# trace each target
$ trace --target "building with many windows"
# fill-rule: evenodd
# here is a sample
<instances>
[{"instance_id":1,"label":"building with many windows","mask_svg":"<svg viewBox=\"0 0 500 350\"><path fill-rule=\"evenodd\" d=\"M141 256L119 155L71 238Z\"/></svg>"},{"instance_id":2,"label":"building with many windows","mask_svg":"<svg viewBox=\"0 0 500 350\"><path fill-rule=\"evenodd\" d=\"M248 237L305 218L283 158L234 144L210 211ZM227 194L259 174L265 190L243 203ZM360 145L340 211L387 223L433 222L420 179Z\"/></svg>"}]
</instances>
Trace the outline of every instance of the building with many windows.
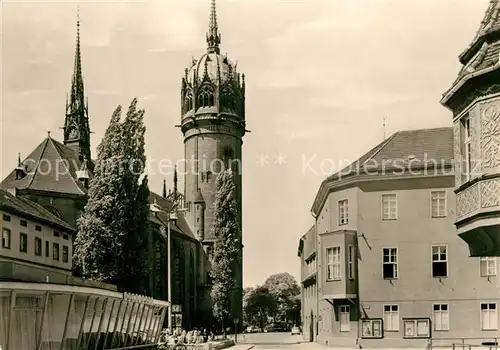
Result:
<instances>
[{"instance_id":1,"label":"building with many windows","mask_svg":"<svg viewBox=\"0 0 500 350\"><path fill-rule=\"evenodd\" d=\"M496 257L470 258L467 244L456 235L454 224L455 216L455 179L453 165L453 128L438 128L397 132L346 168L328 178L321 184L312 208L315 224L300 240L299 249L302 265L303 326L305 338L329 345L354 345L358 339L363 347L391 347L424 346L427 339L470 337L486 339L498 334L500 295Z\"/></svg>"},{"instance_id":2,"label":"building with many windows","mask_svg":"<svg viewBox=\"0 0 500 350\"><path fill-rule=\"evenodd\" d=\"M1 242L0 249L0 280L7 280L16 281L65 283L72 270L72 246L73 236L76 232L70 225L36 203L16 196L15 190L7 191L0 189Z\"/></svg>"}]
</instances>

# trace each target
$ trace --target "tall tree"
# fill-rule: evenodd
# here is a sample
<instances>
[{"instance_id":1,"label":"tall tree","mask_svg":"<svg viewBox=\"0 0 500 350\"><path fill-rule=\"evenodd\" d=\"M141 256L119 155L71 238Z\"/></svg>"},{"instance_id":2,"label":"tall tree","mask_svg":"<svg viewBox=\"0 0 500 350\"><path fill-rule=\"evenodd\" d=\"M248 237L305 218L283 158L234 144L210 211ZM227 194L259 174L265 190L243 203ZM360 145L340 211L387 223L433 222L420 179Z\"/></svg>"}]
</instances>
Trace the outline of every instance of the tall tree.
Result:
<instances>
[{"instance_id":1,"label":"tall tree","mask_svg":"<svg viewBox=\"0 0 500 350\"><path fill-rule=\"evenodd\" d=\"M137 99L133 99L122 126L122 137L124 141L124 157L128 165L124 172L124 188L126 192L124 196L127 202L124 250L125 255L123 287L127 290L134 291L141 293L146 293L145 289L147 285L146 276L148 275L147 244L149 229L149 223L148 219L149 211L148 195L149 197L148 179L145 173L146 160L145 151L145 133L146 129L143 121L145 110L137 110Z\"/></svg>"},{"instance_id":2,"label":"tall tree","mask_svg":"<svg viewBox=\"0 0 500 350\"><path fill-rule=\"evenodd\" d=\"M277 311L275 316L281 320L290 320L291 315L295 313L297 308L297 299L300 304L300 288L296 280L291 274L286 272L275 274L268 277L265 282L264 285L275 298L278 305Z\"/></svg>"},{"instance_id":3,"label":"tall tree","mask_svg":"<svg viewBox=\"0 0 500 350\"><path fill-rule=\"evenodd\" d=\"M94 172L94 177L91 181L89 191L89 199L82 215L77 222L79 232L75 241L75 262L82 267L84 276L96 280L116 284L120 290L138 293L144 293L146 266L147 247L145 238L148 230L148 203L147 199L148 189L147 177L144 176L145 157L144 150L144 138L145 128L143 122L144 110L136 110L137 100L133 99L124 122L120 122L122 109L120 105L114 112L107 130L98 148L98 155Z\"/></svg>"},{"instance_id":4,"label":"tall tree","mask_svg":"<svg viewBox=\"0 0 500 350\"><path fill-rule=\"evenodd\" d=\"M252 322L257 321L259 322L259 326L261 329L264 328L264 324L268 317L274 313L276 309L276 300L266 287L262 286L258 286L250 291L246 299L245 308L245 313Z\"/></svg>"},{"instance_id":5,"label":"tall tree","mask_svg":"<svg viewBox=\"0 0 500 350\"><path fill-rule=\"evenodd\" d=\"M213 232L215 239L213 261L210 273L213 283L211 294L213 305L213 314L221 324L224 335L225 337L225 328L231 317L232 300L235 300L234 296L237 292L235 286L234 276L237 267L241 262L241 236L239 224L239 215L238 208L235 196L235 188L232 171L229 169L220 173L216 180L216 193L214 205L214 221Z\"/></svg>"}]
</instances>

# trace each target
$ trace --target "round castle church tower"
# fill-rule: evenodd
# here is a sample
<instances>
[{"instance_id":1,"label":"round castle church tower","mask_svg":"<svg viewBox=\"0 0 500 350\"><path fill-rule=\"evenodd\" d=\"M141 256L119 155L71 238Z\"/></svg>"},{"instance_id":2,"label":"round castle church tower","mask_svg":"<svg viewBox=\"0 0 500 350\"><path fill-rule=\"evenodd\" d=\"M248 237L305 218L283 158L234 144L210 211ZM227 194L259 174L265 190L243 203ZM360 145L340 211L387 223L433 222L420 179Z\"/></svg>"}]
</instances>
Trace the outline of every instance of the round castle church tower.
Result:
<instances>
[{"instance_id":1,"label":"round castle church tower","mask_svg":"<svg viewBox=\"0 0 500 350\"><path fill-rule=\"evenodd\" d=\"M186 69L181 88L182 116L180 126L184 136L186 165L185 174L185 205L187 209L186 216L193 232L199 240L209 246L214 240L212 232L216 179L218 172L229 167L233 168L236 191L236 196L241 214L242 186L241 176L242 140L245 133L245 87L244 76L238 73L235 65L225 55L221 55L219 47L221 36L218 30L217 20L214 0L212 2L207 39L207 52L200 59L192 61L191 67ZM199 205L200 195L204 200L204 206ZM205 211L202 216L199 210Z\"/></svg>"},{"instance_id":2,"label":"round castle church tower","mask_svg":"<svg viewBox=\"0 0 500 350\"><path fill-rule=\"evenodd\" d=\"M211 314L211 280L208 273L211 267L210 259L212 255L215 238L212 233L217 174L222 170L232 168L236 191L235 195L240 215L239 220L240 227L242 227L242 166L242 139L246 131L245 124L245 86L244 75L240 75L237 71L236 65L231 62L226 55L221 55L219 47L222 38L218 30L215 4L215 0L212 1L207 39L207 52L197 60L193 60L182 79L181 96L181 129L184 136L186 166L184 191L186 211L185 215L190 227L197 238L202 243L205 254L202 270L205 292L200 305L202 313ZM242 319L242 264L235 271L236 290L232 300L232 317ZM239 237L240 243L243 237Z\"/></svg>"}]
</instances>

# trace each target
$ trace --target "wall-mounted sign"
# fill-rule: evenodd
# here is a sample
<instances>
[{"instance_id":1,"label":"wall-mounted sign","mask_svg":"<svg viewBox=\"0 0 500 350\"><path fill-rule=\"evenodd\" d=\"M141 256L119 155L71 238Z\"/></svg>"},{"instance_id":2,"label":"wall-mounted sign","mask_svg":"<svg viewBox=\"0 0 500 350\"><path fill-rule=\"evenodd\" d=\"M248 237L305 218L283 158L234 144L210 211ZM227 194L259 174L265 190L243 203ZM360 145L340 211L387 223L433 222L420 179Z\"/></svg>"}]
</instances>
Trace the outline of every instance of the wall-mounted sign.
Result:
<instances>
[{"instance_id":1,"label":"wall-mounted sign","mask_svg":"<svg viewBox=\"0 0 500 350\"><path fill-rule=\"evenodd\" d=\"M182 313L182 310L181 305L172 305L172 313Z\"/></svg>"},{"instance_id":2,"label":"wall-mounted sign","mask_svg":"<svg viewBox=\"0 0 500 350\"><path fill-rule=\"evenodd\" d=\"M362 322L362 338L371 339L378 339L383 338L383 323L382 319L363 319Z\"/></svg>"},{"instance_id":3,"label":"wall-mounted sign","mask_svg":"<svg viewBox=\"0 0 500 350\"><path fill-rule=\"evenodd\" d=\"M182 314L176 314L171 317L173 318L172 323L174 327L181 328L182 326Z\"/></svg>"},{"instance_id":4,"label":"wall-mounted sign","mask_svg":"<svg viewBox=\"0 0 500 350\"><path fill-rule=\"evenodd\" d=\"M431 323L429 318L409 318L403 319L404 331L404 338L430 338L431 334L431 330L430 325Z\"/></svg>"}]
</instances>

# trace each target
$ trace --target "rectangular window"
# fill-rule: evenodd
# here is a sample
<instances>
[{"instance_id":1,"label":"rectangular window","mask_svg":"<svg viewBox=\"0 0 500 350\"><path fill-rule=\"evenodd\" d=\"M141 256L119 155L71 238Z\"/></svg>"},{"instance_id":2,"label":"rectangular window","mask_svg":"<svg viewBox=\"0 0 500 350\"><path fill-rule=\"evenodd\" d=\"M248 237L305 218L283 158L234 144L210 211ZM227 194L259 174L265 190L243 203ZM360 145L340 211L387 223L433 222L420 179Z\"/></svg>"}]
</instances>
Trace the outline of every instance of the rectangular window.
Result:
<instances>
[{"instance_id":1,"label":"rectangular window","mask_svg":"<svg viewBox=\"0 0 500 350\"><path fill-rule=\"evenodd\" d=\"M68 246L63 246L62 256L62 260L64 263L68 263L69 259L69 250Z\"/></svg>"},{"instance_id":2,"label":"rectangular window","mask_svg":"<svg viewBox=\"0 0 500 350\"><path fill-rule=\"evenodd\" d=\"M11 217L9 215L5 214L3 214L3 221L9 222L11 221Z\"/></svg>"},{"instance_id":3,"label":"rectangular window","mask_svg":"<svg viewBox=\"0 0 500 350\"><path fill-rule=\"evenodd\" d=\"M35 237L34 246L35 255L37 256L41 256L42 254L42 240L41 238Z\"/></svg>"},{"instance_id":4,"label":"rectangular window","mask_svg":"<svg viewBox=\"0 0 500 350\"><path fill-rule=\"evenodd\" d=\"M446 191L431 191L431 217L436 218L446 217L446 210L447 212L446 203Z\"/></svg>"},{"instance_id":5,"label":"rectangular window","mask_svg":"<svg viewBox=\"0 0 500 350\"><path fill-rule=\"evenodd\" d=\"M430 319L420 318L403 318L404 338L430 338Z\"/></svg>"},{"instance_id":6,"label":"rectangular window","mask_svg":"<svg viewBox=\"0 0 500 350\"><path fill-rule=\"evenodd\" d=\"M27 227L27 221L23 220L20 220L20 225L23 227Z\"/></svg>"},{"instance_id":7,"label":"rectangular window","mask_svg":"<svg viewBox=\"0 0 500 350\"><path fill-rule=\"evenodd\" d=\"M2 248L10 249L11 247L11 232L9 229L5 228L3 228L2 233Z\"/></svg>"},{"instance_id":8,"label":"rectangular window","mask_svg":"<svg viewBox=\"0 0 500 350\"><path fill-rule=\"evenodd\" d=\"M496 267L497 257L480 257L480 276L483 277L487 277L496 276Z\"/></svg>"},{"instance_id":9,"label":"rectangular window","mask_svg":"<svg viewBox=\"0 0 500 350\"><path fill-rule=\"evenodd\" d=\"M382 195L382 219L385 220L396 220L397 218L397 199L396 194L384 194L386 195Z\"/></svg>"},{"instance_id":10,"label":"rectangular window","mask_svg":"<svg viewBox=\"0 0 500 350\"><path fill-rule=\"evenodd\" d=\"M497 304L495 303L481 303L481 329L484 330L497 330L498 328L498 317Z\"/></svg>"},{"instance_id":11,"label":"rectangular window","mask_svg":"<svg viewBox=\"0 0 500 350\"><path fill-rule=\"evenodd\" d=\"M42 227L39 225L35 225L35 230L40 232L41 230L42 232Z\"/></svg>"},{"instance_id":12,"label":"rectangular window","mask_svg":"<svg viewBox=\"0 0 500 350\"><path fill-rule=\"evenodd\" d=\"M462 173L465 181L469 181L471 177L472 163L471 140L471 121L468 115L462 119L462 147L463 166Z\"/></svg>"},{"instance_id":13,"label":"rectangular window","mask_svg":"<svg viewBox=\"0 0 500 350\"><path fill-rule=\"evenodd\" d=\"M45 241L45 256L48 257L50 256L49 241Z\"/></svg>"},{"instance_id":14,"label":"rectangular window","mask_svg":"<svg viewBox=\"0 0 500 350\"><path fill-rule=\"evenodd\" d=\"M339 225L344 225L348 223L348 200L346 199L338 202L339 223Z\"/></svg>"},{"instance_id":15,"label":"rectangular window","mask_svg":"<svg viewBox=\"0 0 500 350\"><path fill-rule=\"evenodd\" d=\"M398 252L397 248L383 248L383 279L398 279Z\"/></svg>"},{"instance_id":16,"label":"rectangular window","mask_svg":"<svg viewBox=\"0 0 500 350\"><path fill-rule=\"evenodd\" d=\"M395 304L393 305L384 305L384 329L387 331L399 331L399 306Z\"/></svg>"},{"instance_id":17,"label":"rectangular window","mask_svg":"<svg viewBox=\"0 0 500 350\"><path fill-rule=\"evenodd\" d=\"M53 259L55 260L59 260L59 244L57 243L53 243Z\"/></svg>"},{"instance_id":18,"label":"rectangular window","mask_svg":"<svg viewBox=\"0 0 500 350\"><path fill-rule=\"evenodd\" d=\"M55 237L59 237L60 235L61 234L57 231L55 231L53 232L54 236Z\"/></svg>"},{"instance_id":19,"label":"rectangular window","mask_svg":"<svg viewBox=\"0 0 500 350\"><path fill-rule=\"evenodd\" d=\"M433 307L433 316L434 330L439 331L448 331L449 329L449 309L448 304L434 304Z\"/></svg>"},{"instance_id":20,"label":"rectangular window","mask_svg":"<svg viewBox=\"0 0 500 350\"><path fill-rule=\"evenodd\" d=\"M340 331L343 332L349 332L350 330L350 307L348 306L340 306Z\"/></svg>"},{"instance_id":21,"label":"rectangular window","mask_svg":"<svg viewBox=\"0 0 500 350\"><path fill-rule=\"evenodd\" d=\"M354 247L353 245L349 245L348 248L348 278L350 279L354 279L354 266L355 252Z\"/></svg>"},{"instance_id":22,"label":"rectangular window","mask_svg":"<svg viewBox=\"0 0 500 350\"><path fill-rule=\"evenodd\" d=\"M438 278L449 276L448 275L447 246L432 246L432 276Z\"/></svg>"},{"instance_id":23,"label":"rectangular window","mask_svg":"<svg viewBox=\"0 0 500 350\"><path fill-rule=\"evenodd\" d=\"M63 239L65 240L69 240L69 236L67 234L63 234Z\"/></svg>"},{"instance_id":24,"label":"rectangular window","mask_svg":"<svg viewBox=\"0 0 500 350\"><path fill-rule=\"evenodd\" d=\"M20 252L27 253L28 240L28 236L24 233L20 233L19 248Z\"/></svg>"},{"instance_id":25,"label":"rectangular window","mask_svg":"<svg viewBox=\"0 0 500 350\"><path fill-rule=\"evenodd\" d=\"M340 280L341 278L341 273L340 275L341 270L340 257L340 247L334 247L332 248L328 248L327 251L327 280L331 281L332 280Z\"/></svg>"}]
</instances>

